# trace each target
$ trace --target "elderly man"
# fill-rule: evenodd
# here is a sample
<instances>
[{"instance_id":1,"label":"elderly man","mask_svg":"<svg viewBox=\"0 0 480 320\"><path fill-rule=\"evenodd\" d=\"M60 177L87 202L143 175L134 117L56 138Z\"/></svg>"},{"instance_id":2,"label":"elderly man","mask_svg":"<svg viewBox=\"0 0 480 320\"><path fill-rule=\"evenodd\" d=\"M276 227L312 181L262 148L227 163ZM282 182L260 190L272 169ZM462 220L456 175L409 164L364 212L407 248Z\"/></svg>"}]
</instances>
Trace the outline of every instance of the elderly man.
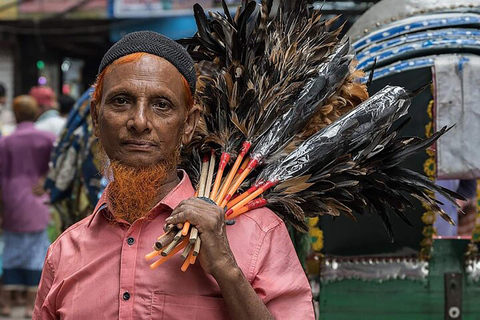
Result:
<instances>
[{"instance_id":1,"label":"elderly man","mask_svg":"<svg viewBox=\"0 0 480 320\"><path fill-rule=\"evenodd\" d=\"M188 143L192 138L200 113L192 104L196 78L193 61L183 47L163 36L152 32L137 32L125 36L106 53L101 63L91 107L94 132L99 139L108 158L108 171L113 180L102 195L93 214L65 231L50 248L46 258L33 319L314 319L310 288L283 223L277 216L267 209L256 210L239 217L235 225L226 227L223 209L193 197L194 191L186 172L176 170L182 144ZM202 244L198 262L185 273L180 272L181 260L178 255L153 272L144 258L165 224L178 224L187 221L198 228Z\"/></svg>"}]
</instances>

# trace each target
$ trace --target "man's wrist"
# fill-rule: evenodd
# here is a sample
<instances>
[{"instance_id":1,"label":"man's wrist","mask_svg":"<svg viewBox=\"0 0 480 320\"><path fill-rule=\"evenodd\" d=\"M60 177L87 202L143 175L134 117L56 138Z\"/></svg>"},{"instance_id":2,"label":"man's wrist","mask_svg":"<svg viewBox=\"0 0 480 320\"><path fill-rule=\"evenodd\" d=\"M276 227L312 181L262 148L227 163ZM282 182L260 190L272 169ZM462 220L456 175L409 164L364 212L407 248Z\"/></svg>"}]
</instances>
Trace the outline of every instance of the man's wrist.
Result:
<instances>
[{"instance_id":1,"label":"man's wrist","mask_svg":"<svg viewBox=\"0 0 480 320\"><path fill-rule=\"evenodd\" d=\"M218 281L216 282L226 281L230 282L235 281L241 278L243 274L241 270L238 266L234 258L230 257L225 257L224 261L219 261L213 269L211 275Z\"/></svg>"}]
</instances>

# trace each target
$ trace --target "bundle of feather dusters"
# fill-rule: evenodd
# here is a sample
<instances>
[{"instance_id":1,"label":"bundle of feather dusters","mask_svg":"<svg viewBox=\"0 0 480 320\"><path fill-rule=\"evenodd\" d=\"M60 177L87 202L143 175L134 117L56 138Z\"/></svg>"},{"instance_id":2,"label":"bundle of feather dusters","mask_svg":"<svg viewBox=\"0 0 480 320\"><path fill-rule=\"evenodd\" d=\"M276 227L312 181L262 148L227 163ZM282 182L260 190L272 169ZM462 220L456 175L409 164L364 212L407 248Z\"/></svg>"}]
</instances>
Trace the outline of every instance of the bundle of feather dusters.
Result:
<instances>
[{"instance_id":1,"label":"bundle of feather dusters","mask_svg":"<svg viewBox=\"0 0 480 320\"><path fill-rule=\"evenodd\" d=\"M207 16L200 5L193 6L198 32L191 38L181 40L195 61L198 74L196 104L203 112L194 140L183 149L183 165L196 187L196 196L226 208L225 219L232 220L253 209L266 206L301 232L307 231L306 218L325 214L335 216L345 214L355 220L355 214L371 214L380 216L391 239L393 235L389 215L393 213L409 224L405 209L414 206L405 195L409 194L422 201L448 221L452 222L428 191L437 191L454 203L458 195L435 184L424 176L399 166L409 156L432 145L448 129L444 128L426 139L414 137L400 137L398 133L408 120L403 119L415 94L400 87L388 86L369 98L365 86L357 82L362 72L356 71L353 55L348 39L339 39L341 28L333 28L336 19L323 20L319 12L311 11L304 0L282 1L276 13L271 12L272 0L265 0L259 4L255 1L243 1L233 17L223 1L224 13L209 12ZM154 251L146 256L147 260L161 257L150 265L154 269L182 250L183 271L195 262L201 246L198 230L187 222L182 229L172 226L154 243Z\"/></svg>"}]
</instances>

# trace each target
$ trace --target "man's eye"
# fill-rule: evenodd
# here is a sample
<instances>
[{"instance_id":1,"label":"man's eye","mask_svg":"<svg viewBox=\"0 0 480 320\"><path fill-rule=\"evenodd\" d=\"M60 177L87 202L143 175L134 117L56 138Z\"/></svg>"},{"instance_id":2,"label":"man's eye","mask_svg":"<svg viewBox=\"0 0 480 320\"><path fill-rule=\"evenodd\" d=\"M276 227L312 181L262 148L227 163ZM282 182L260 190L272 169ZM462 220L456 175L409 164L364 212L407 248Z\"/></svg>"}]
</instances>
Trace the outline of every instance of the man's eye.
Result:
<instances>
[{"instance_id":1,"label":"man's eye","mask_svg":"<svg viewBox=\"0 0 480 320\"><path fill-rule=\"evenodd\" d=\"M115 98L114 98L113 102L115 103L113 104L120 105L124 105L128 103L128 102L125 98L121 97L117 97Z\"/></svg>"},{"instance_id":2,"label":"man's eye","mask_svg":"<svg viewBox=\"0 0 480 320\"><path fill-rule=\"evenodd\" d=\"M158 102L153 103L153 107L156 109L161 110L166 110L171 108L171 107L168 101L162 100L160 101L156 101Z\"/></svg>"}]
</instances>

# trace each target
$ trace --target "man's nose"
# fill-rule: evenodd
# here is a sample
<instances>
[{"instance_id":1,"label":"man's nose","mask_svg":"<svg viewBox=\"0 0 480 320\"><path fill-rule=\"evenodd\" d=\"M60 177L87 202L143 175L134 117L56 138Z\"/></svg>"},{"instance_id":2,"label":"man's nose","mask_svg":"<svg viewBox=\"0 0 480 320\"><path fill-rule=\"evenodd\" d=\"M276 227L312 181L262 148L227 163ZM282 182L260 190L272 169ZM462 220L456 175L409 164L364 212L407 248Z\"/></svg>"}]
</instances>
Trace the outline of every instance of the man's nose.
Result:
<instances>
[{"instance_id":1,"label":"man's nose","mask_svg":"<svg viewBox=\"0 0 480 320\"><path fill-rule=\"evenodd\" d=\"M128 130L133 130L138 133L151 132L152 126L148 116L148 107L147 103L143 101L139 101L133 109L130 118L127 123Z\"/></svg>"}]
</instances>

